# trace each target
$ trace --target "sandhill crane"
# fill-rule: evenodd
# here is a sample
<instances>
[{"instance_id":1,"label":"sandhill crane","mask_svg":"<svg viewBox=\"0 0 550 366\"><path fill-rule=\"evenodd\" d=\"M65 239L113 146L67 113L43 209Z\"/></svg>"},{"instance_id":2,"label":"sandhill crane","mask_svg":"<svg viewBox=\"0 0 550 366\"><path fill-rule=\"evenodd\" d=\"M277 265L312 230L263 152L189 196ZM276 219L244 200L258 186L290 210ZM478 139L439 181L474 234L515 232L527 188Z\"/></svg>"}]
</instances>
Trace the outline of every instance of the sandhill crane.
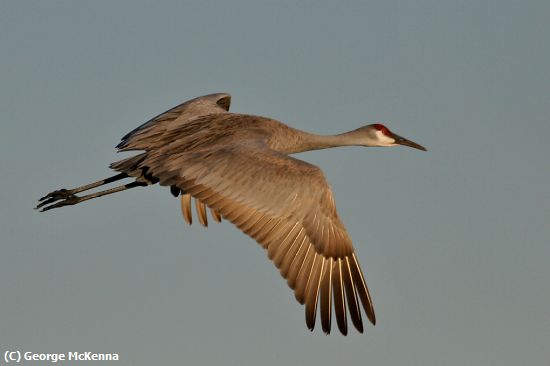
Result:
<instances>
[{"instance_id":1,"label":"sandhill crane","mask_svg":"<svg viewBox=\"0 0 550 366\"><path fill-rule=\"evenodd\" d=\"M78 188L56 190L43 197L36 208L44 211L81 202L135 187L156 184L169 187L174 196L181 195L181 208L186 222L192 223L191 198L195 199L199 222L207 226L206 207L210 208L215 220L227 219L266 249L268 255L292 289L298 302L305 305L306 323L309 329L313 330L319 303L322 328L325 333L330 333L332 308L341 334L347 335L347 310L356 329L363 333L360 303L372 325L376 322L372 301L349 236L337 214L332 192L321 170L316 166L289 156L294 153L340 146L390 146L403 145L426 151L424 147L395 134L382 124L371 124L343 134L327 136L313 134L298 130L270 118L228 112L231 98L230 94L220 93L200 97L184 103L154 118L127 134L117 146L120 151L141 150L139 154L111 164L117 175ZM75 194L124 178L132 178L132 182L110 189L82 196Z\"/></svg>"}]
</instances>

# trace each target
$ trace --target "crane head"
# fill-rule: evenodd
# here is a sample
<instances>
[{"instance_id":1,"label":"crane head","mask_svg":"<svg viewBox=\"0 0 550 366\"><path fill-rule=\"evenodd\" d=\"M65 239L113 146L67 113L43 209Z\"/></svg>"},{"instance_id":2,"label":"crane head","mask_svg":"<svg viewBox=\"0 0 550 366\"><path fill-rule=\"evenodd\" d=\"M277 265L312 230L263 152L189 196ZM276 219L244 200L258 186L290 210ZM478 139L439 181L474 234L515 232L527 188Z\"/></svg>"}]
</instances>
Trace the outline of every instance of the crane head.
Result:
<instances>
[{"instance_id":1,"label":"crane head","mask_svg":"<svg viewBox=\"0 0 550 366\"><path fill-rule=\"evenodd\" d=\"M385 146L383 147L400 145L407 146L424 151L428 150L426 148L412 141L398 135L394 133L390 130L383 124L378 123L366 126L370 136L373 146Z\"/></svg>"}]
</instances>

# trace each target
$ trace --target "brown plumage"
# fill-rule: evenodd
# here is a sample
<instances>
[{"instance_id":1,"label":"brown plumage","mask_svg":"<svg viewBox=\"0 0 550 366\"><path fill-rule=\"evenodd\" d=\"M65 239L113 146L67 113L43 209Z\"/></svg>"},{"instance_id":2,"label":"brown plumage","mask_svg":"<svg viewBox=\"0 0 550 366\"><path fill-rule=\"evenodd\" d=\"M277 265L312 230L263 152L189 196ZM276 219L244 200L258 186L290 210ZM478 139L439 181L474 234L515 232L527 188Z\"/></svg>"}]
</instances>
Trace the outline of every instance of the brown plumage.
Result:
<instances>
[{"instance_id":1,"label":"brown plumage","mask_svg":"<svg viewBox=\"0 0 550 366\"><path fill-rule=\"evenodd\" d=\"M181 195L181 209L186 222L192 224L191 199L195 199L196 210L200 224L207 226L207 207L216 222L223 218L231 222L265 248L269 257L294 291L297 301L305 305L306 323L309 329L313 329L319 311L323 331L329 333L331 329L331 316L333 311L341 334L347 334L347 310L356 329L362 333L361 304L372 325L376 322L371 298L348 234L337 214L332 192L321 170L312 164L293 158L289 154L309 150L347 145L381 146L406 145L421 149L421 146L394 134L382 125L370 125L341 135L329 136L314 135L294 129L272 119L257 116L229 113L230 94L213 94L186 102L154 118L125 136L117 147L120 151L141 150L140 154L111 164L111 168L120 173L114 177L71 190L60 190L43 197L38 207L44 210L73 204L133 187L158 183L170 187L174 195ZM135 178L134 182L108 190L80 197L76 193L127 177Z\"/></svg>"}]
</instances>

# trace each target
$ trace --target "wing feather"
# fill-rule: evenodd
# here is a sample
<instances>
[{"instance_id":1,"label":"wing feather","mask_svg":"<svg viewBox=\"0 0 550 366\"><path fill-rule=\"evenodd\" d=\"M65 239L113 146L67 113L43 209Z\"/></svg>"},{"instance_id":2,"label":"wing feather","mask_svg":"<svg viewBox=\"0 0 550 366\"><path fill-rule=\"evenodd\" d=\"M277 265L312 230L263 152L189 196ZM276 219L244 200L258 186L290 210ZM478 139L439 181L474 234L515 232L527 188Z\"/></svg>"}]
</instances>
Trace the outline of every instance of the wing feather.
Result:
<instances>
[{"instance_id":1,"label":"wing feather","mask_svg":"<svg viewBox=\"0 0 550 366\"><path fill-rule=\"evenodd\" d=\"M313 249L311 249L311 245L306 235L296 254L292 259L288 266L287 285L288 283L289 287L294 289L296 298L300 303L304 303L299 300L300 296L298 295L299 289L297 285L298 277L304 266L306 262L305 260L310 250L313 251Z\"/></svg>"},{"instance_id":2,"label":"wing feather","mask_svg":"<svg viewBox=\"0 0 550 366\"><path fill-rule=\"evenodd\" d=\"M291 251L294 246L302 240L303 236L304 229L296 223L296 230L295 228L291 234L290 232L285 241L280 246L275 254L272 259L276 267L281 270L282 263L287 253ZM282 270L280 274L283 274Z\"/></svg>"},{"instance_id":3,"label":"wing feather","mask_svg":"<svg viewBox=\"0 0 550 366\"><path fill-rule=\"evenodd\" d=\"M356 294L355 286L353 281L348 256L345 259L345 265L343 271L343 279L347 300L349 310L352 322L357 330L361 333L363 332L363 327L360 309L358 300Z\"/></svg>"},{"instance_id":4,"label":"wing feather","mask_svg":"<svg viewBox=\"0 0 550 366\"><path fill-rule=\"evenodd\" d=\"M306 308L306 324L310 330L314 329L316 319L317 307L319 291L322 280L322 275L324 271L325 259L320 255L316 253L313 263L306 288L306 298L305 302Z\"/></svg>"},{"instance_id":5,"label":"wing feather","mask_svg":"<svg viewBox=\"0 0 550 366\"><path fill-rule=\"evenodd\" d=\"M307 286L313 266L317 257L317 254L312 246L310 245L307 250L307 252L296 279L295 298L296 296L297 301L304 305L305 302L306 293L307 289Z\"/></svg>"},{"instance_id":6,"label":"wing feather","mask_svg":"<svg viewBox=\"0 0 550 366\"><path fill-rule=\"evenodd\" d=\"M190 225L192 224L191 201L191 195L189 194L182 194L181 197L181 208L183 216L185 221Z\"/></svg>"},{"instance_id":7,"label":"wing feather","mask_svg":"<svg viewBox=\"0 0 550 366\"><path fill-rule=\"evenodd\" d=\"M294 241L292 245L287 251L284 255L281 261L280 268L281 275L286 278L290 286L289 270L303 247L307 240L307 237L304 232L302 227L300 232Z\"/></svg>"},{"instance_id":8,"label":"wing feather","mask_svg":"<svg viewBox=\"0 0 550 366\"><path fill-rule=\"evenodd\" d=\"M325 267L325 271L322 278L321 291L320 303L321 307L321 322L323 331L327 334L330 334L331 324L332 300L332 280L333 258L324 259L326 263Z\"/></svg>"},{"instance_id":9,"label":"wing feather","mask_svg":"<svg viewBox=\"0 0 550 366\"><path fill-rule=\"evenodd\" d=\"M200 224L205 227L209 226L208 225L207 215L206 210L206 205L200 200L196 199L195 201L195 205Z\"/></svg>"},{"instance_id":10,"label":"wing feather","mask_svg":"<svg viewBox=\"0 0 550 366\"><path fill-rule=\"evenodd\" d=\"M333 274L334 272L333 281L334 307L338 327L341 333L345 335L347 334L347 330L346 307L344 289L342 281L342 260L343 259L339 258L334 261L333 268Z\"/></svg>"},{"instance_id":11,"label":"wing feather","mask_svg":"<svg viewBox=\"0 0 550 366\"><path fill-rule=\"evenodd\" d=\"M214 220L219 223L221 222L221 216L218 211L215 210L211 208L211 210L210 208L211 214Z\"/></svg>"}]
</instances>

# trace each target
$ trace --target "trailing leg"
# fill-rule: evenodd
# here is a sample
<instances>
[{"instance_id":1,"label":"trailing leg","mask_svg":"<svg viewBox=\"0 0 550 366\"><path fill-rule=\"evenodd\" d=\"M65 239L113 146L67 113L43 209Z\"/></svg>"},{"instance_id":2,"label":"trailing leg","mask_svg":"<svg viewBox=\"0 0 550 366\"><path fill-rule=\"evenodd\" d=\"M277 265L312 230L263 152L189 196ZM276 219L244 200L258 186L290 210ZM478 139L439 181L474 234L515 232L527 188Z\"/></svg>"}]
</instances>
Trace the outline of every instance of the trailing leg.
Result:
<instances>
[{"instance_id":1,"label":"trailing leg","mask_svg":"<svg viewBox=\"0 0 550 366\"><path fill-rule=\"evenodd\" d=\"M46 204L54 202L58 200L65 199L77 193L84 191L114 182L118 180L123 179L128 177L128 175L124 173L121 173L114 176L95 182L71 189L62 189L51 192L38 200L41 201L49 201ZM37 208L42 207L38 206Z\"/></svg>"},{"instance_id":2,"label":"trailing leg","mask_svg":"<svg viewBox=\"0 0 550 366\"><path fill-rule=\"evenodd\" d=\"M47 211L51 209L70 205L74 205L84 201L103 196L115 193L136 187L147 186L149 183L135 181L130 183L116 187L83 196L77 196L72 193L67 195L64 194L52 196L39 204L35 209L41 209L41 212ZM89 189L94 187L83 189L79 186L80 191L76 191L78 192ZM75 192L75 190L64 190L67 192ZM101 183L95 186L103 185ZM66 196L61 197L61 195L65 195ZM87 186L95 184L93 183ZM60 202L53 203L57 201Z\"/></svg>"}]
</instances>

